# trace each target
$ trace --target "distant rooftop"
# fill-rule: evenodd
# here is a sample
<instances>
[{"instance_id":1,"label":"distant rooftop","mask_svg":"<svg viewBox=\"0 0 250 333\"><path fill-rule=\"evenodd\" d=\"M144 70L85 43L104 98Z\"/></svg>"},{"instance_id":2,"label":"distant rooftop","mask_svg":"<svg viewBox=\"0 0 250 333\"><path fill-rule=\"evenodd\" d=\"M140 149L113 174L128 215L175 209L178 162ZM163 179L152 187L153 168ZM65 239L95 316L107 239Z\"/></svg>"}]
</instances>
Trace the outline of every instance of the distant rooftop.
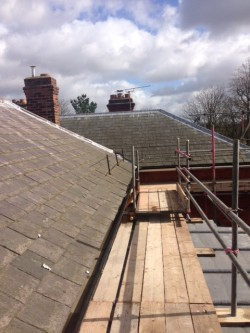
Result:
<instances>
[{"instance_id":1,"label":"distant rooftop","mask_svg":"<svg viewBox=\"0 0 250 333\"><path fill-rule=\"evenodd\" d=\"M172 167L177 165L177 157L175 153L177 146L177 137L180 137L181 147L185 151L186 144L186 140L190 140L190 147L192 158L191 165L202 166L211 165L211 131L200 126L195 125L187 120L162 110L151 110L147 111L119 112L85 115L77 115L61 117L61 125L66 128L83 136L95 141L120 153L123 152L126 158L131 159L131 148L133 144L139 152L142 168L153 168ZM216 165L232 164L232 140L216 133L216 149L226 149L216 153ZM241 157L241 162L244 163L250 162L250 148L246 146L246 151L242 152Z\"/></svg>"}]
</instances>

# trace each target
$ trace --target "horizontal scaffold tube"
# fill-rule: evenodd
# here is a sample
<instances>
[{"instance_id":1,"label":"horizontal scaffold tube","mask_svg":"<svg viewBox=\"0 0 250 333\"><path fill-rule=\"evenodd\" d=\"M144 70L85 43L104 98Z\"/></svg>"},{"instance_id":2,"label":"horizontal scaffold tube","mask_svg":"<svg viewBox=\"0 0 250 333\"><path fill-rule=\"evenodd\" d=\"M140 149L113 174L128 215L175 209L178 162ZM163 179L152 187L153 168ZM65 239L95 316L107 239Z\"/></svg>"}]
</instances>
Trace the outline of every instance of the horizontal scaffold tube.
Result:
<instances>
[{"instance_id":1,"label":"horizontal scaffold tube","mask_svg":"<svg viewBox=\"0 0 250 333\"><path fill-rule=\"evenodd\" d=\"M227 248L227 246L216 229L214 227L211 222L201 208L190 192L186 189L185 188L185 192L192 202L203 219L204 219L208 226L224 249L225 251ZM249 276L246 270L242 267L237 258L233 253L229 252L227 254L233 263L234 265L240 273L243 278L249 287L250 287L250 281Z\"/></svg>"},{"instance_id":2,"label":"horizontal scaffold tube","mask_svg":"<svg viewBox=\"0 0 250 333\"><path fill-rule=\"evenodd\" d=\"M209 198L220 211L230 220L236 223L250 236L250 227L229 207L227 206L215 195L187 169L183 167L183 169L186 173L194 182L198 184L201 189L207 194Z\"/></svg>"},{"instance_id":3,"label":"horizontal scaffold tube","mask_svg":"<svg viewBox=\"0 0 250 333\"><path fill-rule=\"evenodd\" d=\"M189 185L190 181L184 174L178 166L176 169L177 171Z\"/></svg>"}]
</instances>

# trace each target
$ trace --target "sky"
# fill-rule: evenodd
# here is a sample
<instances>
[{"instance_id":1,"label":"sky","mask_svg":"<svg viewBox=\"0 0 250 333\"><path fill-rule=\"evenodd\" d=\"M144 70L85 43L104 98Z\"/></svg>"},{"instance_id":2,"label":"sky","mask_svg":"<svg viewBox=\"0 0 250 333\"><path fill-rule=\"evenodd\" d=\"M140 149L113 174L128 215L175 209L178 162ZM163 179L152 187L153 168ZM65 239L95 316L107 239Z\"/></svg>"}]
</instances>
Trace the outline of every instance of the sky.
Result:
<instances>
[{"instance_id":1,"label":"sky","mask_svg":"<svg viewBox=\"0 0 250 333\"><path fill-rule=\"evenodd\" d=\"M36 66L36 75L47 73L56 79L59 90L59 99L67 101L85 93L93 101L97 103L97 112L108 112L106 105L110 95L119 89L127 89L149 85L149 87L136 89L131 93L137 110L162 109L175 114L181 114L186 103L200 90L215 85L227 85L233 74L250 57L250 0L108 0L1 0L0 21L0 96L7 99L24 98L23 88L25 77L31 76L30 64Z\"/></svg>"}]
</instances>

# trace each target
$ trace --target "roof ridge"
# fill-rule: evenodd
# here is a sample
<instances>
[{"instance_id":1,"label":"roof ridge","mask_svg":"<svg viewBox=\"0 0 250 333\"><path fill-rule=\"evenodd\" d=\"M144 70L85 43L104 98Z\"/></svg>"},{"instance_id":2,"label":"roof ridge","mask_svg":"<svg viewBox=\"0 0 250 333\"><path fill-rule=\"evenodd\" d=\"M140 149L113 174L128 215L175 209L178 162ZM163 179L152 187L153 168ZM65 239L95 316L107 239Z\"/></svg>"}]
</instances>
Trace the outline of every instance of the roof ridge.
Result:
<instances>
[{"instance_id":1,"label":"roof ridge","mask_svg":"<svg viewBox=\"0 0 250 333\"><path fill-rule=\"evenodd\" d=\"M187 125L200 131L204 133L205 134L212 135L212 131L211 130L199 125L195 124L191 121L187 119L180 116L175 115L171 113L161 109L157 110L157 111L169 117ZM233 145L234 140L221 134L217 132L215 132L215 138L226 142ZM240 146L241 147L250 149L250 147L247 145L241 143Z\"/></svg>"},{"instance_id":2,"label":"roof ridge","mask_svg":"<svg viewBox=\"0 0 250 333\"><path fill-rule=\"evenodd\" d=\"M19 110L17 111L22 112L33 118L37 119L39 121L47 124L50 126L55 128L72 136L80 140L90 144L105 151L109 153L114 153L114 151L98 143L87 138L69 130L46 119L27 110L19 106L12 102L5 100L4 99L3 104L6 104L13 108Z\"/></svg>"}]
</instances>

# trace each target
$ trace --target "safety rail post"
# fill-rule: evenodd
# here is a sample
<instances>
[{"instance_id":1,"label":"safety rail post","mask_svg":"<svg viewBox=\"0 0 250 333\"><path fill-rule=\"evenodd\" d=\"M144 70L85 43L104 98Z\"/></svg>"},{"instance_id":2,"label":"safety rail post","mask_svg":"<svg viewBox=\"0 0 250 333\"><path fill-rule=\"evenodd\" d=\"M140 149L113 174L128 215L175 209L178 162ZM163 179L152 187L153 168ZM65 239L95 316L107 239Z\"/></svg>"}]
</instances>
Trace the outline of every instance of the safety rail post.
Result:
<instances>
[{"instance_id":1,"label":"safety rail post","mask_svg":"<svg viewBox=\"0 0 250 333\"><path fill-rule=\"evenodd\" d=\"M188 196L187 207L187 216L188 220L190 218L189 215L191 212L190 203L190 199ZM190 156L190 151L189 140L186 140L186 152L187 156ZM188 171L190 168L190 157L187 157L186 160L186 167ZM190 191L191 187L190 182L190 177L188 176L187 175L188 181L186 186L188 191Z\"/></svg>"},{"instance_id":2,"label":"safety rail post","mask_svg":"<svg viewBox=\"0 0 250 333\"><path fill-rule=\"evenodd\" d=\"M132 174L133 190L133 209L135 213L136 210L136 183L135 166L135 150L133 145L132 147Z\"/></svg>"},{"instance_id":3,"label":"safety rail post","mask_svg":"<svg viewBox=\"0 0 250 333\"><path fill-rule=\"evenodd\" d=\"M234 141L233 152L233 168L232 191L232 208L234 212L238 215L238 210L239 182L239 140L235 139ZM231 293L231 316L236 316L237 312L237 273L238 273L237 269L233 263L232 264L232 270ZM237 257L238 247L238 226L236 222L232 222L232 250L235 256Z\"/></svg>"},{"instance_id":4,"label":"safety rail post","mask_svg":"<svg viewBox=\"0 0 250 333\"><path fill-rule=\"evenodd\" d=\"M216 191L216 170L215 166L216 162L215 147L215 135L214 126L212 126L212 147L211 151L212 155L212 184L213 192L215 195Z\"/></svg>"},{"instance_id":5,"label":"safety rail post","mask_svg":"<svg viewBox=\"0 0 250 333\"><path fill-rule=\"evenodd\" d=\"M108 168L108 172L110 176L111 175L111 171L110 166L109 157L110 156L106 155L107 164Z\"/></svg>"},{"instance_id":6,"label":"safety rail post","mask_svg":"<svg viewBox=\"0 0 250 333\"><path fill-rule=\"evenodd\" d=\"M181 166L181 160L180 155L181 154L177 153L178 159L178 167L180 170ZM180 139L178 136L177 141L177 151L180 151ZM181 179L182 179L180 175L178 173L178 181L181 186Z\"/></svg>"},{"instance_id":7,"label":"safety rail post","mask_svg":"<svg viewBox=\"0 0 250 333\"><path fill-rule=\"evenodd\" d=\"M137 166L137 170L136 185L138 192L140 188L140 165L139 156L139 152L140 151L136 150L136 154Z\"/></svg>"}]
</instances>

